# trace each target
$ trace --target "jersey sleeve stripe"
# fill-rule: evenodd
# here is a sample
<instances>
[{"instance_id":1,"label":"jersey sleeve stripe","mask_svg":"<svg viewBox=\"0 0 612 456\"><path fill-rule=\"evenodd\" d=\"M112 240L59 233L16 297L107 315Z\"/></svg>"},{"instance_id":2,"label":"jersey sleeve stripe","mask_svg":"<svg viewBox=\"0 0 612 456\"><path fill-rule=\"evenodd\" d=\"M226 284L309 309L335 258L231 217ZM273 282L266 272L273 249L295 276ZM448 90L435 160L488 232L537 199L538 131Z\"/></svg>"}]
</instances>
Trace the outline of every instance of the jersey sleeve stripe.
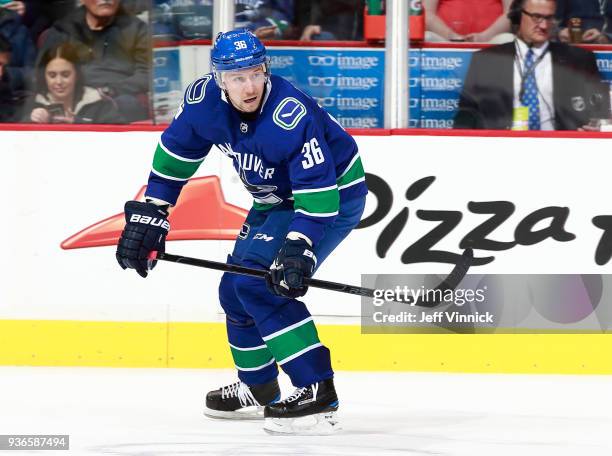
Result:
<instances>
[{"instance_id":1,"label":"jersey sleeve stripe","mask_svg":"<svg viewBox=\"0 0 612 456\"><path fill-rule=\"evenodd\" d=\"M356 153L351 160L344 171L338 177L338 179L342 178L345 174L347 174L351 168L359 158L360 161L360 155L357 153Z\"/></svg>"},{"instance_id":2,"label":"jersey sleeve stripe","mask_svg":"<svg viewBox=\"0 0 612 456\"><path fill-rule=\"evenodd\" d=\"M328 213L314 213L306 211L302 209L295 209L295 212L303 214L314 217L334 217L338 215L339 211L332 212Z\"/></svg>"},{"instance_id":3,"label":"jersey sleeve stripe","mask_svg":"<svg viewBox=\"0 0 612 456\"><path fill-rule=\"evenodd\" d=\"M336 186L333 186L332 189L305 193L294 193L294 209L308 215L319 216L331 216L329 215L319 215L322 214L327 214L338 213L340 199L339 192Z\"/></svg>"},{"instance_id":4,"label":"jersey sleeve stripe","mask_svg":"<svg viewBox=\"0 0 612 456\"><path fill-rule=\"evenodd\" d=\"M350 187L366 180L364 175L364 177L359 178L347 184L338 187L338 190L341 190Z\"/></svg>"},{"instance_id":5,"label":"jersey sleeve stripe","mask_svg":"<svg viewBox=\"0 0 612 456\"><path fill-rule=\"evenodd\" d=\"M333 185L331 186L319 188L306 189L294 190L292 192L294 195L297 194L312 193L325 191L332 190L337 188L337 185Z\"/></svg>"},{"instance_id":6,"label":"jersey sleeve stripe","mask_svg":"<svg viewBox=\"0 0 612 456\"><path fill-rule=\"evenodd\" d=\"M165 153L178 160L187 162L200 163L205 159L205 155L204 155L200 158L192 159L184 157L181 156L172 152L164 145L162 141L158 142L158 147L162 149Z\"/></svg>"},{"instance_id":7,"label":"jersey sleeve stripe","mask_svg":"<svg viewBox=\"0 0 612 456\"><path fill-rule=\"evenodd\" d=\"M359 155L356 155L356 159L352 160L352 164L337 180L337 184L339 189L348 187L347 183L348 184L356 183L360 179L365 178L365 172Z\"/></svg>"},{"instance_id":8,"label":"jersey sleeve stripe","mask_svg":"<svg viewBox=\"0 0 612 456\"><path fill-rule=\"evenodd\" d=\"M185 180L193 176L204 159L205 158L195 161L187 160L176 158L176 154L170 154L163 148L158 145L154 155L152 169L154 173L162 177L169 178L173 180Z\"/></svg>"}]
</instances>

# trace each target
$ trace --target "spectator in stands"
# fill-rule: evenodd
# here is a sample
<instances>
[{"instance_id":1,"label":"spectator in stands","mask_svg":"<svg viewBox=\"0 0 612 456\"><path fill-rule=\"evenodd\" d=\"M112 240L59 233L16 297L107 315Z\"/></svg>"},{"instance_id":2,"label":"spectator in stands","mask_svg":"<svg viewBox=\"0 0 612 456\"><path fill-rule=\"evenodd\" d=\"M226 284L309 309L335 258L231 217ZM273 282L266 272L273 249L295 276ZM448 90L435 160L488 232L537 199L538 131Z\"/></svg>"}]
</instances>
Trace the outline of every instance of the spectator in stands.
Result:
<instances>
[{"instance_id":1,"label":"spectator in stands","mask_svg":"<svg viewBox=\"0 0 612 456\"><path fill-rule=\"evenodd\" d=\"M122 0L122 6L124 10L127 14L138 18L146 24L149 25L151 21L152 4L152 0Z\"/></svg>"},{"instance_id":2,"label":"spectator in stands","mask_svg":"<svg viewBox=\"0 0 612 456\"><path fill-rule=\"evenodd\" d=\"M322 40L363 40L363 17L365 4L364 0L337 0L333 1L315 0L311 1L299 0L296 3L296 27L301 31L298 37L301 41Z\"/></svg>"},{"instance_id":3,"label":"spectator in stands","mask_svg":"<svg viewBox=\"0 0 612 456\"><path fill-rule=\"evenodd\" d=\"M425 12L426 28L425 41L459 41L500 43L512 41L514 38L510 32L510 23L506 16L511 0L423 0Z\"/></svg>"},{"instance_id":4,"label":"spectator in stands","mask_svg":"<svg viewBox=\"0 0 612 456\"><path fill-rule=\"evenodd\" d=\"M6 95L10 93L10 89L7 82L5 77L6 73L5 68L7 67L11 57L11 47L9 42L5 38L0 35L0 94L3 100L2 106L4 106L4 100L6 99ZM0 111L0 115L4 114Z\"/></svg>"},{"instance_id":5,"label":"spectator in stands","mask_svg":"<svg viewBox=\"0 0 612 456\"><path fill-rule=\"evenodd\" d=\"M24 15L26 11L26 6L24 1L9 1L5 3L1 3L2 7L15 12L21 16L25 16Z\"/></svg>"},{"instance_id":6,"label":"spectator in stands","mask_svg":"<svg viewBox=\"0 0 612 456\"><path fill-rule=\"evenodd\" d=\"M152 20L153 34L157 40L169 41L185 39L212 39L212 20L213 0L155 0ZM261 39L283 39L293 19L293 0L235 0L235 28L246 28L250 30Z\"/></svg>"},{"instance_id":7,"label":"spectator in stands","mask_svg":"<svg viewBox=\"0 0 612 456\"><path fill-rule=\"evenodd\" d=\"M4 81L5 77L5 73L4 69L8 64L10 60L11 56L11 47L9 42L5 38L0 35L0 81Z\"/></svg>"},{"instance_id":8,"label":"spectator in stands","mask_svg":"<svg viewBox=\"0 0 612 456\"><path fill-rule=\"evenodd\" d=\"M151 8L151 0L123 0L123 6L125 10L129 13L133 15L148 15Z\"/></svg>"},{"instance_id":9,"label":"spectator in stands","mask_svg":"<svg viewBox=\"0 0 612 456\"><path fill-rule=\"evenodd\" d=\"M151 20L154 38L158 40L169 41L203 39L212 39L212 31L213 0L154 0L153 5L152 20Z\"/></svg>"},{"instance_id":10,"label":"spectator in stands","mask_svg":"<svg viewBox=\"0 0 612 456\"><path fill-rule=\"evenodd\" d=\"M40 56L49 49L58 47L62 43L69 42L76 46L87 85L99 89L106 95L111 97L117 104L120 112L128 123L149 118L149 77L151 54L151 49L147 26L143 21L125 13L119 0L81 0L83 5L63 19L57 20L49 30L41 46Z\"/></svg>"},{"instance_id":11,"label":"spectator in stands","mask_svg":"<svg viewBox=\"0 0 612 456\"><path fill-rule=\"evenodd\" d=\"M11 44L11 60L4 69L6 73L5 77L12 91L25 90L30 79L31 72L36 56L36 49L29 35L27 28L21 23L21 19L18 13L5 7L0 7L0 34Z\"/></svg>"},{"instance_id":12,"label":"spectator in stands","mask_svg":"<svg viewBox=\"0 0 612 456\"><path fill-rule=\"evenodd\" d=\"M576 130L588 124L590 119L609 117L610 102L608 84L602 83L593 52L549 40L554 31L555 0L514 0L508 16L517 30L517 39L513 42L491 47L477 52L473 56L459 101L459 108L454 121L454 128L508 129L521 120L528 120L529 130Z\"/></svg>"},{"instance_id":13,"label":"spectator in stands","mask_svg":"<svg viewBox=\"0 0 612 456\"><path fill-rule=\"evenodd\" d=\"M0 122L14 122L18 120L19 100L11 89L8 83L6 69L11 58L11 47L10 42L0 35Z\"/></svg>"},{"instance_id":14,"label":"spectator in stands","mask_svg":"<svg viewBox=\"0 0 612 456\"><path fill-rule=\"evenodd\" d=\"M63 18L76 8L78 1L72 0L26 0L23 2L11 2L14 3L22 3L23 7L15 10L21 14L24 25L29 29L32 40L35 44L38 44L39 36L46 30L57 20Z\"/></svg>"},{"instance_id":15,"label":"spectator in stands","mask_svg":"<svg viewBox=\"0 0 612 456\"><path fill-rule=\"evenodd\" d=\"M252 31L258 38L266 40L277 39L282 39L287 29L293 21L294 4L294 0L235 0L235 28L246 28Z\"/></svg>"},{"instance_id":16,"label":"spectator in stands","mask_svg":"<svg viewBox=\"0 0 612 456\"><path fill-rule=\"evenodd\" d=\"M582 40L583 43L587 43L604 44L612 42L612 1L608 0L558 0L556 16L559 22L560 28L558 36L559 40L565 42L570 42L569 24L569 20L573 18L581 18Z\"/></svg>"},{"instance_id":17,"label":"spectator in stands","mask_svg":"<svg viewBox=\"0 0 612 456\"><path fill-rule=\"evenodd\" d=\"M85 86L79 60L77 49L70 43L64 43L55 48L49 48L42 55L37 65L35 82L36 92L26 105L24 121L39 123L123 123L115 104L111 99L105 96L97 89Z\"/></svg>"}]
</instances>

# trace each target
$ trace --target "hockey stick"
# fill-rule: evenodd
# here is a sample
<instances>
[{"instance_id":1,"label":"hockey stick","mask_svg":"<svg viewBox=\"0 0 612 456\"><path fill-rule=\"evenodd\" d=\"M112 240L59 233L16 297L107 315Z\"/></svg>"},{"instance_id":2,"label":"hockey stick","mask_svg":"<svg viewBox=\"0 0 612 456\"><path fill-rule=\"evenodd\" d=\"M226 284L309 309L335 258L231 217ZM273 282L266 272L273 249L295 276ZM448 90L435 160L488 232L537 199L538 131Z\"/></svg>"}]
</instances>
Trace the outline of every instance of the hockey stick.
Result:
<instances>
[{"instance_id":1,"label":"hockey stick","mask_svg":"<svg viewBox=\"0 0 612 456\"><path fill-rule=\"evenodd\" d=\"M152 260L159 260L190 265L237 274L264 278L270 274L268 270L257 269L243 266L213 261L158 252L152 252L148 258ZM433 296L442 296L446 291L455 289L465 276L473 260L473 252L471 248L467 248L463 253L460 260L449 274L434 290L436 292ZM368 288L311 278L304 278L304 283L306 286L350 294L374 298L376 290ZM440 300L424 300L422 296L413 304L420 307L434 307L440 304Z\"/></svg>"}]
</instances>

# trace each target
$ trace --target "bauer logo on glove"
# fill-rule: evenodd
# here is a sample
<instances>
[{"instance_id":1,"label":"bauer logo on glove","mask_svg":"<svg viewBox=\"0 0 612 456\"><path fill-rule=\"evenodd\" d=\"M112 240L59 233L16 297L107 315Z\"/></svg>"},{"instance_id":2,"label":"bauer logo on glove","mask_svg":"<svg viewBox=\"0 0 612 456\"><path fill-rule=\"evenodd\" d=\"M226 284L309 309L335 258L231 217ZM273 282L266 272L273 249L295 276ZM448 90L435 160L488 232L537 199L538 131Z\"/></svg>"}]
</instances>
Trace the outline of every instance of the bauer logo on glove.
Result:
<instances>
[{"instance_id":1,"label":"bauer logo on glove","mask_svg":"<svg viewBox=\"0 0 612 456\"><path fill-rule=\"evenodd\" d=\"M149 224L153 226L158 226L163 228L169 231L170 225L168 221L164 218L159 218L148 216L143 216L139 214L132 214L129 221L130 222L146 224Z\"/></svg>"},{"instance_id":2,"label":"bauer logo on glove","mask_svg":"<svg viewBox=\"0 0 612 456\"><path fill-rule=\"evenodd\" d=\"M168 213L165 209L150 202L128 201L125 205L126 224L118 243L116 254L117 261L123 269L135 269L140 276L147 277L147 271L155 267L156 261L149 259L149 254L153 251L164 252L166 236L170 229L170 225L167 219Z\"/></svg>"}]
</instances>

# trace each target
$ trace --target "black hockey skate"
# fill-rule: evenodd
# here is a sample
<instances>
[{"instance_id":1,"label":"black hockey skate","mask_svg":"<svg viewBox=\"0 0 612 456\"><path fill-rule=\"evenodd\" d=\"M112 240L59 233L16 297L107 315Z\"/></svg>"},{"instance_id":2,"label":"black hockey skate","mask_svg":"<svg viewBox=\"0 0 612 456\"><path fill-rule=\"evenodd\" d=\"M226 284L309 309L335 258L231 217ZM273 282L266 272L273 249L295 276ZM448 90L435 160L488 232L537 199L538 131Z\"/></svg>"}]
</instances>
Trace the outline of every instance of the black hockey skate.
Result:
<instances>
[{"instance_id":1,"label":"black hockey skate","mask_svg":"<svg viewBox=\"0 0 612 456\"><path fill-rule=\"evenodd\" d=\"M206 397L206 405L204 415L215 418L232 419L262 419L264 406L280 399L280 390L277 379L272 380L274 381L265 384L248 386L241 381L231 384L209 392Z\"/></svg>"},{"instance_id":2,"label":"black hockey skate","mask_svg":"<svg viewBox=\"0 0 612 456\"><path fill-rule=\"evenodd\" d=\"M320 435L329 435L340 429L336 415L339 403L332 379L328 379L302 388L297 388L292 395L280 402L271 404L265 407L264 412L265 421L264 428L268 433L275 434Z\"/></svg>"}]
</instances>

